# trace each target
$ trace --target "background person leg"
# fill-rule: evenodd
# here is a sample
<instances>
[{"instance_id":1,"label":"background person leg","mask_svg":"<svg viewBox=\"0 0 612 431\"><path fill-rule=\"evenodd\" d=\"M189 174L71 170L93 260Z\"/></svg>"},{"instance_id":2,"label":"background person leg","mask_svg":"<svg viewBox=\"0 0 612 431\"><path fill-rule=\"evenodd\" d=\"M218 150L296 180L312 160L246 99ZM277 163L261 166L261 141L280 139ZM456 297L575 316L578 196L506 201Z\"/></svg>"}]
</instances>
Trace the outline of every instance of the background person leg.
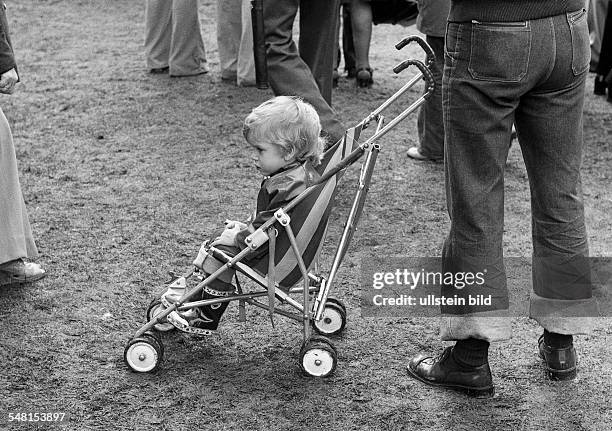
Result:
<instances>
[{"instance_id":1,"label":"background person leg","mask_svg":"<svg viewBox=\"0 0 612 431\"><path fill-rule=\"evenodd\" d=\"M170 1L164 0L147 0L145 14L145 39L144 44L147 68L154 72L168 67L168 62L170 49L171 37L172 5Z\"/></svg>"},{"instance_id":2,"label":"background person leg","mask_svg":"<svg viewBox=\"0 0 612 431\"><path fill-rule=\"evenodd\" d=\"M207 72L205 50L201 34L198 11L198 4L197 0L172 0L172 35L169 59L170 76L189 76L201 74Z\"/></svg>"}]
</instances>

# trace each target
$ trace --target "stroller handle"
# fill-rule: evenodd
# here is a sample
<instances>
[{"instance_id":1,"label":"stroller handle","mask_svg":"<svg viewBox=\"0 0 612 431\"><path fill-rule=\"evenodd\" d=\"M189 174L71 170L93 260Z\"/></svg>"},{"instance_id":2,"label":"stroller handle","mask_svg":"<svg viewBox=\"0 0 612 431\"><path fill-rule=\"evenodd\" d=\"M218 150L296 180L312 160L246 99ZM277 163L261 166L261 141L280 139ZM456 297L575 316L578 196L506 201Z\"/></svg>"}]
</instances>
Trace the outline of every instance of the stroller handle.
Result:
<instances>
[{"instance_id":1,"label":"stroller handle","mask_svg":"<svg viewBox=\"0 0 612 431\"><path fill-rule=\"evenodd\" d=\"M415 35L412 35L405 38L396 44L395 47L398 50L400 50L412 42L416 42L423 50L426 54L426 60L427 66L431 67L435 62L436 57L432 49L426 41L420 37Z\"/></svg>"},{"instance_id":2,"label":"stroller handle","mask_svg":"<svg viewBox=\"0 0 612 431\"><path fill-rule=\"evenodd\" d=\"M425 96L426 98L434 91L435 87L435 82L432 73L428 67L420 61L418 60L409 59L402 62L394 67L393 70L396 74L402 71L412 65L416 66L420 71L422 75L423 80L427 83L427 90Z\"/></svg>"}]
</instances>

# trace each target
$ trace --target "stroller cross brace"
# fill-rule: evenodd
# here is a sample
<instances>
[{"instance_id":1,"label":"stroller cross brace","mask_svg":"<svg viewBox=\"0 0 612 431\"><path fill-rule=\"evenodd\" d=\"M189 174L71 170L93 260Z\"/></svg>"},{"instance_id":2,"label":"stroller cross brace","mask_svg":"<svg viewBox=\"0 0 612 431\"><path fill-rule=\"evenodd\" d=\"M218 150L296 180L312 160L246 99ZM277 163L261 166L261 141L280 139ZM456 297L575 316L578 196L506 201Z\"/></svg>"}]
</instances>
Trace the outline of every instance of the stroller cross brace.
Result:
<instances>
[{"instance_id":1,"label":"stroller cross brace","mask_svg":"<svg viewBox=\"0 0 612 431\"><path fill-rule=\"evenodd\" d=\"M128 342L124 350L124 359L129 368L136 372L155 372L162 362L164 349L159 333L173 330L174 326L168 322L167 316L174 311L185 311L195 307L234 301L239 301L239 319L245 321L245 307L247 303L268 311L273 324L273 314L278 314L303 323L303 341L299 355L300 368L309 376L326 377L333 373L337 365L337 351L328 337L341 333L346 326L346 308L340 300L329 296L330 290L350 243L363 209L375 165L381 146L377 141L422 105L434 90L434 81L430 68L434 61L434 54L425 41L417 36L410 36L397 44L395 48L400 49L412 42L417 42L426 53L426 63L413 59L405 60L393 69L396 74L413 65L419 70L407 83L357 125L346 132L344 138L327 150L324 157L330 160L317 182L306 189L246 238L247 247L234 256L210 245L206 253L222 263L221 267L205 278L195 269L191 269L175 280L182 283L194 276L201 281L178 300L167 307L157 298L153 300L147 311L147 323L138 330ZM315 204L331 206L338 179L345 170L364 156L357 189L327 278L309 271L310 264L303 259L306 244L296 236L291 224L291 211L331 182L333 189L326 201L316 196ZM285 234L290 244L289 250L302 278L302 286L294 285L288 288L279 284L279 266L276 261L276 245L280 229ZM225 297L191 301L211 282L230 269L236 271L236 291ZM385 125L382 112L422 79L426 82L426 88L423 94L408 107ZM264 247L268 243L268 269L266 277L241 261L254 250ZM261 290L244 292L238 280L238 272L261 286ZM359 133L373 121L377 122L375 132L362 143L358 142ZM288 305L297 311L289 311L275 307L275 301ZM290 295L302 293L302 304ZM256 299L267 296L267 304ZM318 243L316 254L321 250ZM318 334L311 333L313 328Z\"/></svg>"}]
</instances>

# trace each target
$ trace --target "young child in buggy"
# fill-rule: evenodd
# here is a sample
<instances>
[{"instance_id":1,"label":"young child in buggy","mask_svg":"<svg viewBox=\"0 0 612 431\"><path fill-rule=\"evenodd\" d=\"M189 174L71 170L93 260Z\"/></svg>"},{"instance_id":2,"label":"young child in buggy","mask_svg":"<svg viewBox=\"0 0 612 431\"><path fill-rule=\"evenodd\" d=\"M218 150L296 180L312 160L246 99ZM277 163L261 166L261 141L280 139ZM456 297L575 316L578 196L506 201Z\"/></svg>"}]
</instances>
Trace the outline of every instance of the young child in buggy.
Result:
<instances>
[{"instance_id":1,"label":"young child in buggy","mask_svg":"<svg viewBox=\"0 0 612 431\"><path fill-rule=\"evenodd\" d=\"M208 247L213 246L233 256L248 247L244 240L285 205L314 183L321 177L314 168L319 164L322 157L325 141L321 136L321 127L318 115L311 105L296 97L279 96L265 102L254 109L245 119L243 130L244 137L256 152L256 168L264 177L257 199L256 212L245 222L227 220L225 228L214 240L204 242L194 263L207 277L224 265L206 252ZM178 329L184 332L201 335L208 335L217 329L220 320L227 307L228 301L191 308L185 312L174 311L168 315L167 320ZM234 270L227 270L203 289L201 299L212 299L232 295L235 289L231 282L234 274ZM161 297L162 304L167 308L185 293L185 286L179 279L170 285L168 289ZM268 250L266 246L247 255L243 262L252 267L266 268Z\"/></svg>"}]
</instances>

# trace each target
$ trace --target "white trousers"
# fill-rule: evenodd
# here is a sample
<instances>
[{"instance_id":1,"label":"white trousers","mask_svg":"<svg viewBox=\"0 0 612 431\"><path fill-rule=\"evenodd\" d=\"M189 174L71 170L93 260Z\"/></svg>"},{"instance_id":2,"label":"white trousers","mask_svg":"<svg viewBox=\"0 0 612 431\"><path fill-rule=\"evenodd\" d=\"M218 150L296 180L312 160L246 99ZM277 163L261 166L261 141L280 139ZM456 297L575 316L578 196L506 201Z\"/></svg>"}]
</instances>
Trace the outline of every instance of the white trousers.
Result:
<instances>
[{"instance_id":1,"label":"white trousers","mask_svg":"<svg viewBox=\"0 0 612 431\"><path fill-rule=\"evenodd\" d=\"M147 0L145 18L145 47L147 67L152 69L169 67L170 76L186 76L195 75L207 72L205 49L201 34L198 12L198 0Z\"/></svg>"},{"instance_id":2,"label":"white trousers","mask_svg":"<svg viewBox=\"0 0 612 431\"><path fill-rule=\"evenodd\" d=\"M5 115L0 108L0 264L13 260L26 257L33 258L37 256L37 249L32 234L24 201L19 183L16 156L11 131Z\"/></svg>"},{"instance_id":3,"label":"white trousers","mask_svg":"<svg viewBox=\"0 0 612 431\"><path fill-rule=\"evenodd\" d=\"M253 39L251 19L251 0L217 0L217 38L221 75L223 80L236 80L237 85L246 86L251 86L255 84L255 71L253 51Z\"/></svg>"}]
</instances>

